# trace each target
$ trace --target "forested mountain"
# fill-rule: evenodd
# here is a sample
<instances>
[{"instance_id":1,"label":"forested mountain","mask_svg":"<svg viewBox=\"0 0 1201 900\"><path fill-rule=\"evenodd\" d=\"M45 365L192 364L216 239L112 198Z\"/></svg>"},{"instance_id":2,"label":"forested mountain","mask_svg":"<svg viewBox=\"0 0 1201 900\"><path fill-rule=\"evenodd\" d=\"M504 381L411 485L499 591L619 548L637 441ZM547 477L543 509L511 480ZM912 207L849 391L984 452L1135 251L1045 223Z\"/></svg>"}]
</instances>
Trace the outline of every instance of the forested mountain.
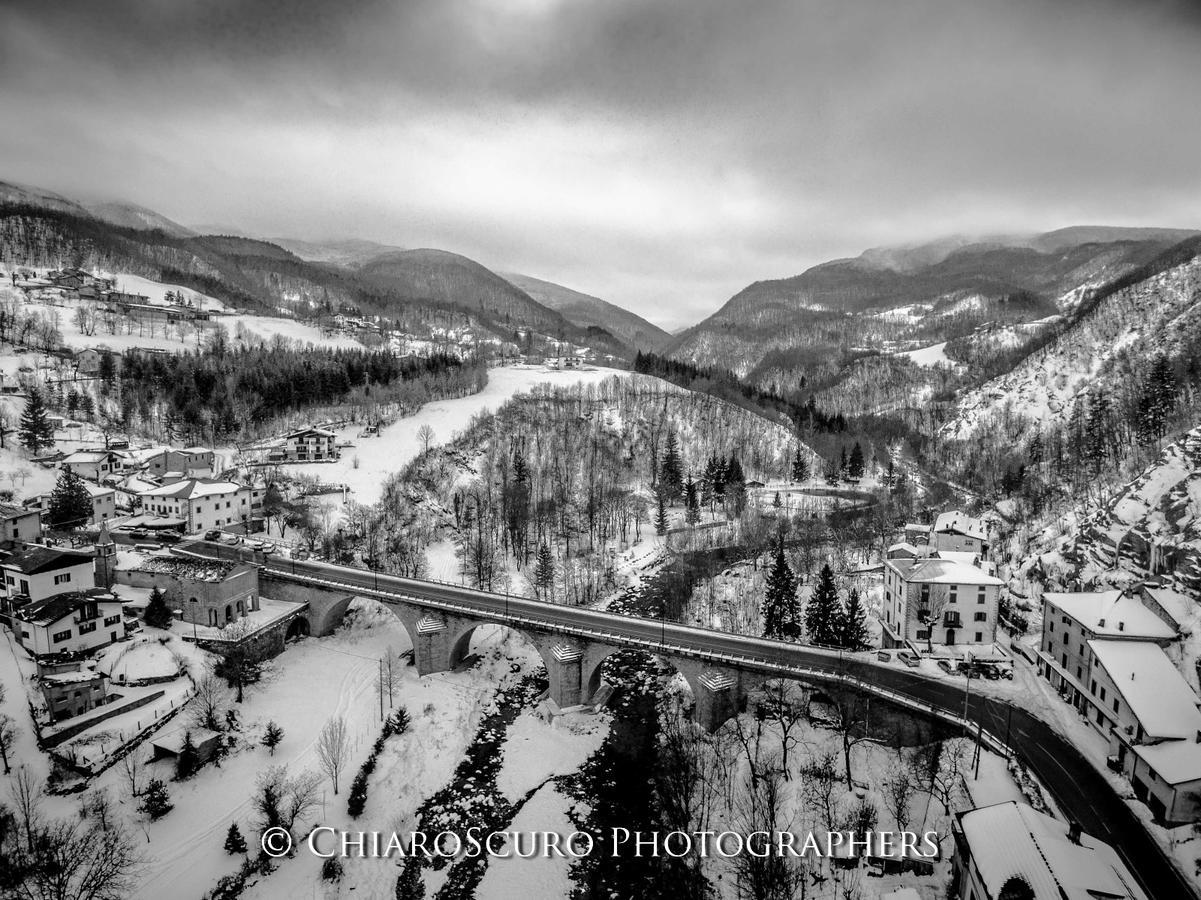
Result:
<instances>
[{"instance_id":1,"label":"forested mountain","mask_svg":"<svg viewBox=\"0 0 1201 900\"><path fill-rule=\"evenodd\" d=\"M1117 229L1079 228L1020 238L999 238L991 242L963 244L953 241L904 248L870 250L856 258L823 263L796 277L754 283L729 300L716 314L679 335L665 352L700 365L724 365L758 383L785 389L808 388L809 382L832 383L851 362L867 353L885 353L967 337L980 327L1033 322L1072 308L1089 289L1100 286L1150 261L1190 232L1166 229Z\"/></svg>"},{"instance_id":2,"label":"forested mountain","mask_svg":"<svg viewBox=\"0 0 1201 900\"><path fill-rule=\"evenodd\" d=\"M321 241L310 241L288 238L270 238L271 242L283 247L306 261L331 264L349 268L354 268L371 259L386 253L402 251L404 248L368 240L356 239Z\"/></svg>"},{"instance_id":3,"label":"forested mountain","mask_svg":"<svg viewBox=\"0 0 1201 900\"><path fill-rule=\"evenodd\" d=\"M571 322L581 327L599 326L635 350L658 351L673 339L667 332L632 312L596 297L582 293L560 285L529 276L513 273L501 273L503 277L543 305L559 312Z\"/></svg>"},{"instance_id":4,"label":"forested mountain","mask_svg":"<svg viewBox=\"0 0 1201 900\"><path fill-rule=\"evenodd\" d=\"M131 203L120 201L82 201L82 206L95 217L109 223L123 227L142 230L158 230L174 237L184 237L195 236L196 232L150 209Z\"/></svg>"},{"instance_id":5,"label":"forested mountain","mask_svg":"<svg viewBox=\"0 0 1201 900\"><path fill-rule=\"evenodd\" d=\"M270 241L230 235L196 235L153 212L127 204L98 204L92 208L49 192L0 183L0 260L13 264L60 267L73 264L138 275L194 288L238 308L269 314L283 313L314 317L349 309L382 316L413 334L477 328L498 340L541 348L545 340L591 347L623 359L633 355L631 348L599 326L578 326L494 273L468 258L438 250L391 251L372 255L355 268L309 261ZM349 242L346 249L366 253L371 246Z\"/></svg>"}]
</instances>

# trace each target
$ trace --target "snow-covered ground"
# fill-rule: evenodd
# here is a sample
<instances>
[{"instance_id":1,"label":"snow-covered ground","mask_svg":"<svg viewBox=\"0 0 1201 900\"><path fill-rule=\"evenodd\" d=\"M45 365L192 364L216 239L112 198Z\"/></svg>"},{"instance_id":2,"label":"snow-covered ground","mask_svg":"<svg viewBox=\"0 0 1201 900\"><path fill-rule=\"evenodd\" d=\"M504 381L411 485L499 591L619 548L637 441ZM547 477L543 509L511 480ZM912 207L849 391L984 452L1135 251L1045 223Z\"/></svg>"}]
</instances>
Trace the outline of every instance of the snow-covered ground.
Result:
<instances>
[{"instance_id":1,"label":"snow-covered ground","mask_svg":"<svg viewBox=\"0 0 1201 900\"><path fill-rule=\"evenodd\" d=\"M924 366L947 365L956 365L945 353L946 341L915 350L902 352L895 355L906 357L916 364Z\"/></svg>"},{"instance_id":2,"label":"snow-covered ground","mask_svg":"<svg viewBox=\"0 0 1201 900\"><path fill-rule=\"evenodd\" d=\"M516 394L543 383L565 386L577 383L594 383L616 375L628 375L626 371L601 367L578 370L548 370L544 366L521 366L494 367L488 371L488 383L482 391L460 398L434 401L426 404L417 412L381 429L378 436L358 437L362 425L351 425L338 430L338 443L351 442L355 446L343 449L341 459L333 463L313 463L287 466L287 473L306 474L324 483L347 484L355 502L372 505L379 500L386 479L401 469L423 450L418 431L427 424L434 430L431 447L451 441L479 413L494 411Z\"/></svg>"}]
</instances>

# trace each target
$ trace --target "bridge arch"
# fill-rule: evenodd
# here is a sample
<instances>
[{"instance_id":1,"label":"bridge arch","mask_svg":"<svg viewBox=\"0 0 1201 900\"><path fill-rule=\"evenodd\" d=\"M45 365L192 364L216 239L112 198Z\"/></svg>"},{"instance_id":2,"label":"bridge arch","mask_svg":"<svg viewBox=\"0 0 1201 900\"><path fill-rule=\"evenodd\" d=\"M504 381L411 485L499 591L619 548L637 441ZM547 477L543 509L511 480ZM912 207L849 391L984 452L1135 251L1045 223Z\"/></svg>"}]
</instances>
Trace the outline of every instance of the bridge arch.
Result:
<instances>
[{"instance_id":1,"label":"bridge arch","mask_svg":"<svg viewBox=\"0 0 1201 900\"><path fill-rule=\"evenodd\" d=\"M588 698L595 697L605 683L609 683L616 687L627 683L627 679L617 677L610 681L605 681L606 668L611 670L624 664L635 665L637 659L649 659L658 666L669 670L675 675L679 675L686 684L691 695L690 701L694 703L699 695L700 685L696 682L695 675L687 665L681 665L681 661L648 650L616 647L602 647L589 655L583 674L584 695Z\"/></svg>"},{"instance_id":2,"label":"bridge arch","mask_svg":"<svg viewBox=\"0 0 1201 900\"><path fill-rule=\"evenodd\" d=\"M532 648L539 658L544 668L550 670L545 652L539 641L529 634L519 629L495 620L482 619L464 621L458 628L448 643L446 664L446 668L452 670L459 666L470 655L472 642L480 628L496 628L502 633L507 632L520 638L522 642Z\"/></svg>"}]
</instances>

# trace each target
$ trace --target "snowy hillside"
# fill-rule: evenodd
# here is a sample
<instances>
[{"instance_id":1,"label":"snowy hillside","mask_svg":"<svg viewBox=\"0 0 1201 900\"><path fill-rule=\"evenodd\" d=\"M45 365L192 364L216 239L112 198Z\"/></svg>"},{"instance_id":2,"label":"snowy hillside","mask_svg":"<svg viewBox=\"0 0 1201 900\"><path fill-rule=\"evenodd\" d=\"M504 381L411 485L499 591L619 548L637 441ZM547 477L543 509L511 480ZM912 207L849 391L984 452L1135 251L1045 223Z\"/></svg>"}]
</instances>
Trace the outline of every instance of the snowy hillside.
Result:
<instances>
[{"instance_id":1,"label":"snowy hillside","mask_svg":"<svg viewBox=\"0 0 1201 900\"><path fill-rule=\"evenodd\" d=\"M1171 352L1175 346L1192 340L1201 318L1201 259L1196 258L1110 295L1058 337L1010 371L966 395L960 402L955 415L941 430L945 436L965 439L1000 422L1053 424L1065 422L1079 393L1100 380L1121 378L1133 366L1161 351Z\"/></svg>"}]
</instances>

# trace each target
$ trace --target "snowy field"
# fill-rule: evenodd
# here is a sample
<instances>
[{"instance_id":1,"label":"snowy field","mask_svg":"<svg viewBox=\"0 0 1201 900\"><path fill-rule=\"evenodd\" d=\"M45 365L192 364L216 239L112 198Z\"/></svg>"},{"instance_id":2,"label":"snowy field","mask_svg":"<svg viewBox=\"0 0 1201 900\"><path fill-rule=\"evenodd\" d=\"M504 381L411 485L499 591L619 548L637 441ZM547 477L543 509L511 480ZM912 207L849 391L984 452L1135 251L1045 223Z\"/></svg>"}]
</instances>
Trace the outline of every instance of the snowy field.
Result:
<instances>
[{"instance_id":1,"label":"snowy field","mask_svg":"<svg viewBox=\"0 0 1201 900\"><path fill-rule=\"evenodd\" d=\"M945 353L946 341L915 350L902 352L895 355L906 357L918 365L930 367L938 365L956 365Z\"/></svg>"},{"instance_id":2,"label":"snowy field","mask_svg":"<svg viewBox=\"0 0 1201 900\"><path fill-rule=\"evenodd\" d=\"M352 425L338 430L338 442L352 442L356 446L343 449L341 459L333 463L314 463L286 466L287 473L310 475L324 483L345 484L351 489L353 501L364 504L378 503L386 478L400 470L422 451L418 433L422 426L429 425L434 431L432 446L449 442L479 414L496 410L515 395L545 382L564 387L577 383L595 383L615 375L624 376L630 374L623 370L603 368L569 371L549 370L541 366L509 366L488 369L488 384L482 391L465 397L427 403L416 413L387 426L375 437L360 438L361 424Z\"/></svg>"}]
</instances>

